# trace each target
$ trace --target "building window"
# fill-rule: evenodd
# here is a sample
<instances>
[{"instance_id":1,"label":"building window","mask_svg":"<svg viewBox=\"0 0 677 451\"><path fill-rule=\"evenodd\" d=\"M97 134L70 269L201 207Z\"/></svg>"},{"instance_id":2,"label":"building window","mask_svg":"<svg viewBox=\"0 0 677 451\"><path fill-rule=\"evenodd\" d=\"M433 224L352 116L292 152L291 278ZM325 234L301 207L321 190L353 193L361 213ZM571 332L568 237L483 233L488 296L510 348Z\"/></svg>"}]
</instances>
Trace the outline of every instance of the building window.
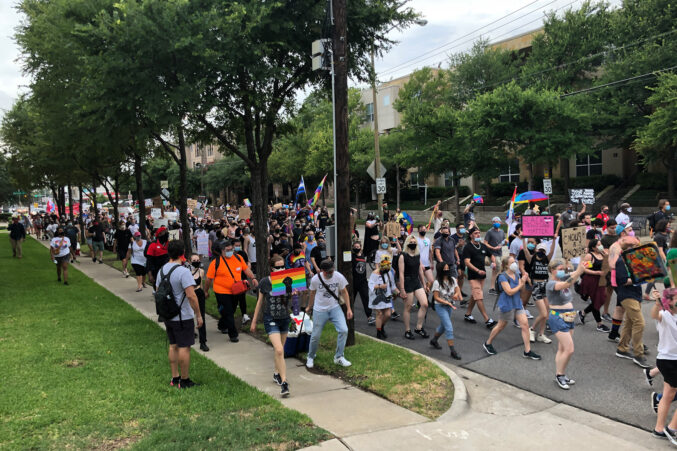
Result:
<instances>
[{"instance_id":1,"label":"building window","mask_svg":"<svg viewBox=\"0 0 677 451\"><path fill-rule=\"evenodd\" d=\"M195 146L195 157L200 156L200 150L198 146L196 144Z\"/></svg>"},{"instance_id":2,"label":"building window","mask_svg":"<svg viewBox=\"0 0 677 451\"><path fill-rule=\"evenodd\" d=\"M517 159L508 160L508 164L502 168L501 173L499 177L499 182L519 182L520 177L519 160Z\"/></svg>"},{"instance_id":3,"label":"building window","mask_svg":"<svg viewBox=\"0 0 677 451\"><path fill-rule=\"evenodd\" d=\"M410 172L409 174L410 178L410 182L412 187L417 188L419 187L419 173L417 172Z\"/></svg>"},{"instance_id":4,"label":"building window","mask_svg":"<svg viewBox=\"0 0 677 451\"><path fill-rule=\"evenodd\" d=\"M385 95L383 98L383 105L385 106L389 106L390 104L390 97L389 95Z\"/></svg>"},{"instance_id":5,"label":"building window","mask_svg":"<svg viewBox=\"0 0 677 451\"><path fill-rule=\"evenodd\" d=\"M374 114L373 103L370 103L366 105L366 116L365 118L366 122L373 122L374 120Z\"/></svg>"},{"instance_id":6,"label":"building window","mask_svg":"<svg viewBox=\"0 0 677 451\"><path fill-rule=\"evenodd\" d=\"M602 151L597 149L594 153L590 154L578 155L576 158L576 177L584 176L597 175L602 175Z\"/></svg>"},{"instance_id":7,"label":"building window","mask_svg":"<svg viewBox=\"0 0 677 451\"><path fill-rule=\"evenodd\" d=\"M454 171L448 171L444 173L444 186L447 187L453 187L454 185Z\"/></svg>"},{"instance_id":8,"label":"building window","mask_svg":"<svg viewBox=\"0 0 677 451\"><path fill-rule=\"evenodd\" d=\"M208 156L210 156L210 158L213 154L213 148L210 144L210 146L208 150Z\"/></svg>"}]
</instances>

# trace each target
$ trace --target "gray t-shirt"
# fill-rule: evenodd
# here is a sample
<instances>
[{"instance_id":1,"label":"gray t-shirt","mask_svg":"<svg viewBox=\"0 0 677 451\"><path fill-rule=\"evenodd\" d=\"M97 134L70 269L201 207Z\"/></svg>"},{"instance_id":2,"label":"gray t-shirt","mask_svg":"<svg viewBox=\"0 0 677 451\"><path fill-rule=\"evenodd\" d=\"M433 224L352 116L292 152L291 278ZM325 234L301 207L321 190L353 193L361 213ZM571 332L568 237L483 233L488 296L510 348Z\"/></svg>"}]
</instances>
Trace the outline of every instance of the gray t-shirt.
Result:
<instances>
[{"instance_id":1,"label":"gray t-shirt","mask_svg":"<svg viewBox=\"0 0 677 451\"><path fill-rule=\"evenodd\" d=\"M290 314L289 309L289 300L290 296L285 295L277 296L273 296L270 294L272 290L272 285L269 277L265 277L260 282L258 286L259 291L264 294L263 317L265 321L266 318L279 319L288 319Z\"/></svg>"},{"instance_id":2,"label":"gray t-shirt","mask_svg":"<svg viewBox=\"0 0 677 451\"><path fill-rule=\"evenodd\" d=\"M339 305L338 301L330 294L326 290L323 284L320 282L318 273L311 279L310 286L310 290L316 292L313 306L313 310L319 312L324 311L328 311ZM324 282L335 295L340 298L342 290L347 287L348 283L346 278L336 270L334 272L331 278L327 279L323 273L321 273Z\"/></svg>"},{"instance_id":3,"label":"gray t-shirt","mask_svg":"<svg viewBox=\"0 0 677 451\"><path fill-rule=\"evenodd\" d=\"M181 314L174 317L169 321L189 320L195 317L194 312L187 297L184 301L185 289L195 285L195 280L192 275L190 270L186 267L180 266L173 271L170 277L170 282L172 286L173 293L176 303L181 306ZM158 287L162 276L168 274L171 269L178 264L176 263L167 263L159 270L156 282L156 288Z\"/></svg>"},{"instance_id":4,"label":"gray t-shirt","mask_svg":"<svg viewBox=\"0 0 677 451\"><path fill-rule=\"evenodd\" d=\"M548 281L546 284L546 296L550 305L553 306L562 306L568 303L572 302L573 296L570 288L566 288L562 290L557 291L553 288L555 288L556 281Z\"/></svg>"},{"instance_id":5,"label":"gray t-shirt","mask_svg":"<svg viewBox=\"0 0 677 451\"><path fill-rule=\"evenodd\" d=\"M505 233L501 228L497 229L492 227L492 229L486 232L485 236L485 240L487 241L489 245L494 247L502 245L505 239ZM502 249L496 250L490 249L490 253L496 256L502 256Z\"/></svg>"},{"instance_id":6,"label":"gray t-shirt","mask_svg":"<svg viewBox=\"0 0 677 451\"><path fill-rule=\"evenodd\" d=\"M456 247L456 241L450 237L449 238L441 237L434 242L433 247L435 249L440 249L440 252L442 260L449 265L456 265L455 251Z\"/></svg>"}]
</instances>

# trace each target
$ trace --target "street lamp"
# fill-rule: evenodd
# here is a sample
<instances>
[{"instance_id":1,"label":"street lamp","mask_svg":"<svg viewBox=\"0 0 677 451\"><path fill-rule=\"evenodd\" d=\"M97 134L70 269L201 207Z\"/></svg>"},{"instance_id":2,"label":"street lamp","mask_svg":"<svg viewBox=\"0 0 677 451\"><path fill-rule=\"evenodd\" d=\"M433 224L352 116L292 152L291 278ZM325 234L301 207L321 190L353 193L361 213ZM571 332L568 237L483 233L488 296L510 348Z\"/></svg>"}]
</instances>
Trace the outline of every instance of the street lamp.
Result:
<instances>
[{"instance_id":1,"label":"street lamp","mask_svg":"<svg viewBox=\"0 0 677 451\"><path fill-rule=\"evenodd\" d=\"M375 64L375 45L372 41L371 52L371 65L372 75L371 79L372 89L372 109L374 129L374 153L375 157L374 168L375 180L381 178L381 161L380 156L379 133L377 106L376 75ZM383 193L377 193L377 204L379 219L383 220ZM428 22L424 19L419 19L414 22L420 26L425 26ZM386 31L386 34L393 30L395 25ZM399 177L398 173L395 177Z\"/></svg>"}]
</instances>

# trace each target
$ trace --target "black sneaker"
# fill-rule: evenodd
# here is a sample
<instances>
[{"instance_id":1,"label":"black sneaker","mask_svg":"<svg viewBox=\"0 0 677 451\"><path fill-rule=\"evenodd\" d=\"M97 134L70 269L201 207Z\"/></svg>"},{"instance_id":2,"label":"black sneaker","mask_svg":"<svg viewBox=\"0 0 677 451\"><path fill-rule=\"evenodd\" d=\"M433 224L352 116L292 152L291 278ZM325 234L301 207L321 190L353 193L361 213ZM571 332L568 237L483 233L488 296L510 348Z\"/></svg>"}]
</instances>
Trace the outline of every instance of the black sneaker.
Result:
<instances>
[{"instance_id":1,"label":"black sneaker","mask_svg":"<svg viewBox=\"0 0 677 451\"><path fill-rule=\"evenodd\" d=\"M179 388L180 377L175 377L177 378L172 378L170 381L170 386Z\"/></svg>"},{"instance_id":2,"label":"black sneaker","mask_svg":"<svg viewBox=\"0 0 677 451\"><path fill-rule=\"evenodd\" d=\"M619 342L620 336L617 332L614 332L613 330L609 333L608 338L608 340L614 342Z\"/></svg>"},{"instance_id":3,"label":"black sneaker","mask_svg":"<svg viewBox=\"0 0 677 451\"><path fill-rule=\"evenodd\" d=\"M528 358L534 360L541 360L541 356L535 353L531 350L528 352L523 352L523 356L524 358Z\"/></svg>"},{"instance_id":4,"label":"black sneaker","mask_svg":"<svg viewBox=\"0 0 677 451\"><path fill-rule=\"evenodd\" d=\"M414 340L415 338L413 334L410 330L406 331L405 330L404 336L405 338L410 340Z\"/></svg>"},{"instance_id":5,"label":"black sneaker","mask_svg":"<svg viewBox=\"0 0 677 451\"><path fill-rule=\"evenodd\" d=\"M647 383L651 388L653 385L653 379L654 379L650 374L650 369L648 368L644 368L643 371L644 376Z\"/></svg>"},{"instance_id":6,"label":"black sneaker","mask_svg":"<svg viewBox=\"0 0 677 451\"><path fill-rule=\"evenodd\" d=\"M616 353L615 355L620 358L623 358L632 360L635 357L629 352L624 352L617 349Z\"/></svg>"},{"instance_id":7,"label":"black sneaker","mask_svg":"<svg viewBox=\"0 0 677 451\"><path fill-rule=\"evenodd\" d=\"M489 329L491 329L496 326L497 322L490 318L490 319L485 322L485 326Z\"/></svg>"},{"instance_id":8,"label":"black sneaker","mask_svg":"<svg viewBox=\"0 0 677 451\"><path fill-rule=\"evenodd\" d=\"M64 281L64 285L68 285L70 284L66 281Z\"/></svg>"},{"instance_id":9,"label":"black sneaker","mask_svg":"<svg viewBox=\"0 0 677 451\"><path fill-rule=\"evenodd\" d=\"M99 260L99 264L103 264L103 261L101 260Z\"/></svg>"},{"instance_id":10,"label":"black sneaker","mask_svg":"<svg viewBox=\"0 0 677 451\"><path fill-rule=\"evenodd\" d=\"M648 363L646 358L642 356L636 356L634 357L633 358L633 362L637 365L644 369L652 368L650 367L652 366Z\"/></svg>"},{"instance_id":11,"label":"black sneaker","mask_svg":"<svg viewBox=\"0 0 677 451\"><path fill-rule=\"evenodd\" d=\"M663 439L667 439L667 434L666 436L665 431L661 432L659 432L654 429L652 432L652 437L657 438Z\"/></svg>"},{"instance_id":12,"label":"black sneaker","mask_svg":"<svg viewBox=\"0 0 677 451\"><path fill-rule=\"evenodd\" d=\"M464 298L469 296L468 295L468 294L465 293L461 291L461 293Z\"/></svg>"},{"instance_id":13,"label":"black sneaker","mask_svg":"<svg viewBox=\"0 0 677 451\"><path fill-rule=\"evenodd\" d=\"M573 385L575 384L575 380L571 379L567 376L566 375L564 376L566 380L568 385Z\"/></svg>"},{"instance_id":14,"label":"black sneaker","mask_svg":"<svg viewBox=\"0 0 677 451\"><path fill-rule=\"evenodd\" d=\"M467 306L469 301L464 299L460 301L460 306L463 307Z\"/></svg>"},{"instance_id":15,"label":"black sneaker","mask_svg":"<svg viewBox=\"0 0 677 451\"><path fill-rule=\"evenodd\" d=\"M649 354L649 350L647 346L645 345L643 345L643 349L644 355L648 355Z\"/></svg>"},{"instance_id":16,"label":"black sneaker","mask_svg":"<svg viewBox=\"0 0 677 451\"><path fill-rule=\"evenodd\" d=\"M497 294L496 290L494 288L490 288L488 292L488 294L495 295Z\"/></svg>"},{"instance_id":17,"label":"black sneaker","mask_svg":"<svg viewBox=\"0 0 677 451\"><path fill-rule=\"evenodd\" d=\"M490 355L494 355L498 353L496 351L492 345L485 342L483 345L484 350Z\"/></svg>"},{"instance_id":18,"label":"black sneaker","mask_svg":"<svg viewBox=\"0 0 677 451\"><path fill-rule=\"evenodd\" d=\"M559 387L565 390L569 390L570 386L567 379L565 375L558 375L560 376L556 376L555 380Z\"/></svg>"},{"instance_id":19,"label":"black sneaker","mask_svg":"<svg viewBox=\"0 0 677 451\"><path fill-rule=\"evenodd\" d=\"M442 348L439 344L437 340L435 339L433 339L429 342L432 347L439 350L440 349Z\"/></svg>"},{"instance_id":20,"label":"black sneaker","mask_svg":"<svg viewBox=\"0 0 677 451\"><path fill-rule=\"evenodd\" d=\"M421 337L425 339L425 338L429 338L429 334L423 328L419 329L416 329L413 331Z\"/></svg>"},{"instance_id":21,"label":"black sneaker","mask_svg":"<svg viewBox=\"0 0 677 451\"><path fill-rule=\"evenodd\" d=\"M237 337L232 337L231 336L230 341L234 343L238 343L239 342L239 338L236 336Z\"/></svg>"},{"instance_id":22,"label":"black sneaker","mask_svg":"<svg viewBox=\"0 0 677 451\"><path fill-rule=\"evenodd\" d=\"M92 258L92 262L95 263L96 263L96 258Z\"/></svg>"},{"instance_id":23,"label":"black sneaker","mask_svg":"<svg viewBox=\"0 0 677 451\"><path fill-rule=\"evenodd\" d=\"M281 397L288 397L290 394L288 383L286 381L281 383L281 393L280 391Z\"/></svg>"},{"instance_id":24,"label":"black sneaker","mask_svg":"<svg viewBox=\"0 0 677 451\"><path fill-rule=\"evenodd\" d=\"M651 395L651 406L654 412L657 413L658 409L658 406L660 401L656 392L652 392Z\"/></svg>"},{"instance_id":25,"label":"black sneaker","mask_svg":"<svg viewBox=\"0 0 677 451\"><path fill-rule=\"evenodd\" d=\"M606 333L610 332L610 330L606 325L602 324L599 324L596 329L597 331L602 333Z\"/></svg>"},{"instance_id":26,"label":"black sneaker","mask_svg":"<svg viewBox=\"0 0 677 451\"><path fill-rule=\"evenodd\" d=\"M179 388L181 389L185 389L193 387L199 386L199 384L195 383L189 378L184 380L182 378L179 383Z\"/></svg>"},{"instance_id":27,"label":"black sneaker","mask_svg":"<svg viewBox=\"0 0 677 451\"><path fill-rule=\"evenodd\" d=\"M282 381L281 377L279 373L274 373L273 376L273 381L279 385L281 386L283 382Z\"/></svg>"},{"instance_id":28,"label":"black sneaker","mask_svg":"<svg viewBox=\"0 0 677 451\"><path fill-rule=\"evenodd\" d=\"M468 322L472 324L475 324L477 322L472 315L464 315L464 321Z\"/></svg>"},{"instance_id":29,"label":"black sneaker","mask_svg":"<svg viewBox=\"0 0 677 451\"><path fill-rule=\"evenodd\" d=\"M391 319L394 320L395 320L399 319L401 315L396 311L393 311L391 315Z\"/></svg>"},{"instance_id":30,"label":"black sneaker","mask_svg":"<svg viewBox=\"0 0 677 451\"><path fill-rule=\"evenodd\" d=\"M585 324L585 315L583 311L579 309L578 314L581 324Z\"/></svg>"},{"instance_id":31,"label":"black sneaker","mask_svg":"<svg viewBox=\"0 0 677 451\"><path fill-rule=\"evenodd\" d=\"M385 337L382 331L381 330L377 330L376 333L376 338L379 339L385 339Z\"/></svg>"}]
</instances>

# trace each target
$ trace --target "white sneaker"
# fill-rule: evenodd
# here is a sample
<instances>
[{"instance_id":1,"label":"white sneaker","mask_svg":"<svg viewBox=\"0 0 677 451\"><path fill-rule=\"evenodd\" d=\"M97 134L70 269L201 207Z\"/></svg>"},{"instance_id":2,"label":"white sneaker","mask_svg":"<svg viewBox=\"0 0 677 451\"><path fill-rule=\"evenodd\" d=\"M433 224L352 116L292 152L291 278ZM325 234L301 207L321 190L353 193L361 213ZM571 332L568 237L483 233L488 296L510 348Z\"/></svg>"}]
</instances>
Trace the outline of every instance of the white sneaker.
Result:
<instances>
[{"instance_id":1,"label":"white sneaker","mask_svg":"<svg viewBox=\"0 0 677 451\"><path fill-rule=\"evenodd\" d=\"M250 317L246 314L244 314L242 318L242 323L243 325L249 322L250 321Z\"/></svg>"},{"instance_id":2,"label":"white sneaker","mask_svg":"<svg viewBox=\"0 0 677 451\"><path fill-rule=\"evenodd\" d=\"M310 369L314 367L314 359L307 357L306 366L306 367Z\"/></svg>"},{"instance_id":3,"label":"white sneaker","mask_svg":"<svg viewBox=\"0 0 677 451\"><path fill-rule=\"evenodd\" d=\"M352 365L345 357L341 356L342 357L334 358L334 363L341 366L346 367L348 367Z\"/></svg>"},{"instance_id":4,"label":"white sneaker","mask_svg":"<svg viewBox=\"0 0 677 451\"><path fill-rule=\"evenodd\" d=\"M536 338L536 341L543 343L548 344L552 343L552 340L548 338L544 335L543 334L539 334Z\"/></svg>"},{"instance_id":5,"label":"white sneaker","mask_svg":"<svg viewBox=\"0 0 677 451\"><path fill-rule=\"evenodd\" d=\"M527 319L531 319L535 318L533 316L528 309L525 309L525 312Z\"/></svg>"},{"instance_id":6,"label":"white sneaker","mask_svg":"<svg viewBox=\"0 0 677 451\"><path fill-rule=\"evenodd\" d=\"M530 338L530 342L535 342L535 331L533 329L529 329Z\"/></svg>"}]
</instances>

